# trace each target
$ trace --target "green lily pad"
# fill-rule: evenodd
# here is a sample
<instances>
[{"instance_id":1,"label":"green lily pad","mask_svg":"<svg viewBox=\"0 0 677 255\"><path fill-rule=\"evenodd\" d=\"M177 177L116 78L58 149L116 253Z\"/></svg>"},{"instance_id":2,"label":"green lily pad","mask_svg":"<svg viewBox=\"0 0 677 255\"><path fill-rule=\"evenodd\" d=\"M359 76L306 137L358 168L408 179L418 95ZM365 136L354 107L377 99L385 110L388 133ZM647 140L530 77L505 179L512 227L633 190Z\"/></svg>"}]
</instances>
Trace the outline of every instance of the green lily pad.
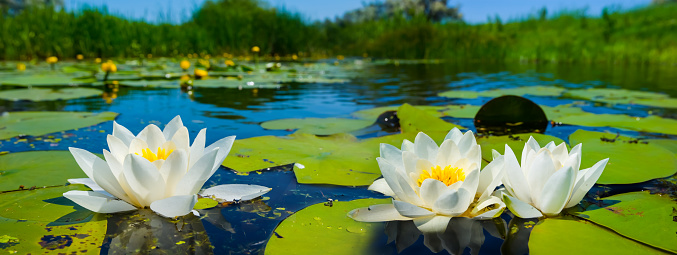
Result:
<instances>
[{"instance_id":1,"label":"green lily pad","mask_svg":"<svg viewBox=\"0 0 677 255\"><path fill-rule=\"evenodd\" d=\"M79 206L73 202L63 197L62 194L71 190L80 190L87 189L82 185L73 185L63 186L40 188L29 190L24 190L0 193L0 217L8 219L29 221L34 222L52 223L51 225L58 223L80 223L87 222L94 213Z\"/></svg>"},{"instance_id":2,"label":"green lily pad","mask_svg":"<svg viewBox=\"0 0 677 255\"><path fill-rule=\"evenodd\" d=\"M663 148L667 149L675 154L677 154L677 140L663 139L645 139L647 140L643 140L650 144L651 144L663 147Z\"/></svg>"},{"instance_id":3,"label":"green lily pad","mask_svg":"<svg viewBox=\"0 0 677 255\"><path fill-rule=\"evenodd\" d=\"M296 163L293 168L296 178L299 183L346 185L350 186L369 185L382 174L375 159L379 155L379 143L389 143L399 147L403 139L413 139L416 134L401 134L367 139L360 141L352 135L340 134L324 137L318 137L314 135L301 133L296 133L285 137L265 136L236 140L230 153L224 161L223 165L241 172L247 172Z\"/></svg>"},{"instance_id":4,"label":"green lily pad","mask_svg":"<svg viewBox=\"0 0 677 255\"><path fill-rule=\"evenodd\" d=\"M9 77L3 78L0 82L0 84L4 85L27 86L48 86L71 85L81 85L93 83L95 79L74 79L78 77L76 76L64 74L48 74L46 75L40 75L18 76Z\"/></svg>"},{"instance_id":5,"label":"green lily pad","mask_svg":"<svg viewBox=\"0 0 677 255\"><path fill-rule=\"evenodd\" d=\"M297 212L280 223L275 230L276 235L272 235L265 248L265 255L290 254L369 254L369 247L372 246L377 236L383 232L383 223L368 223L355 221L347 216L348 212L357 208L366 207L376 204L384 204L391 203L391 199L360 199L347 202L335 201L332 206L326 206L322 203L312 205Z\"/></svg>"},{"instance_id":6,"label":"green lily pad","mask_svg":"<svg viewBox=\"0 0 677 255\"><path fill-rule=\"evenodd\" d=\"M44 222L20 221L0 218L0 228L6 233L18 239L18 242L6 245L0 244L0 252L7 254L11 254L15 253L22 254L99 254L102 245L104 241L107 228L107 222L104 215L97 215L92 218L92 220L84 223L71 223L67 225L50 225Z\"/></svg>"},{"instance_id":7,"label":"green lily pad","mask_svg":"<svg viewBox=\"0 0 677 255\"><path fill-rule=\"evenodd\" d=\"M179 88L180 86L178 81L158 80L154 80L150 81L146 80L128 80L126 81L120 81L119 83L121 86L136 87L162 88Z\"/></svg>"},{"instance_id":8,"label":"green lily pad","mask_svg":"<svg viewBox=\"0 0 677 255\"><path fill-rule=\"evenodd\" d=\"M580 107L577 107L571 104L567 104L565 105L560 105L553 107L541 105L539 106L542 108L546 115L549 120L554 120L558 121L562 118L566 116L582 114L586 114L585 110L584 112Z\"/></svg>"},{"instance_id":9,"label":"green lily pad","mask_svg":"<svg viewBox=\"0 0 677 255\"><path fill-rule=\"evenodd\" d=\"M562 139L552 136L536 133L525 133L523 134L501 136L483 136L477 138L477 143L481 146L483 162L484 163L493 161L492 154L492 149L498 151L502 156L505 152L505 145L507 144L512 150L518 160L521 159L521 154L526 143L531 135L539 144L541 148L553 140L557 145L564 142Z\"/></svg>"},{"instance_id":10,"label":"green lily pad","mask_svg":"<svg viewBox=\"0 0 677 255\"><path fill-rule=\"evenodd\" d=\"M605 158L609 158L609 161L597 183L600 184L626 184L642 182L657 178L669 176L677 172L677 159L673 153L662 147L650 143L646 144L639 142L631 142L635 139L623 136L617 138L615 134L578 130L569 136L569 140L571 145L583 143L582 152L581 167L588 167ZM609 140L617 139L614 142L602 141L602 138Z\"/></svg>"},{"instance_id":11,"label":"green lily pad","mask_svg":"<svg viewBox=\"0 0 677 255\"><path fill-rule=\"evenodd\" d=\"M226 78L224 79L214 79L194 80L192 85L196 88L227 88L250 89L258 88L265 89L280 89L283 85L277 82L269 81L260 81L257 79L244 79L242 80Z\"/></svg>"},{"instance_id":12,"label":"green lily pad","mask_svg":"<svg viewBox=\"0 0 677 255\"><path fill-rule=\"evenodd\" d=\"M22 186L26 189L36 186L37 187L61 185L66 183L69 178L87 178L85 174L80 168L69 151L32 151L26 152L11 153L0 156L0 191L17 190Z\"/></svg>"},{"instance_id":13,"label":"green lily pad","mask_svg":"<svg viewBox=\"0 0 677 255\"><path fill-rule=\"evenodd\" d=\"M208 198L199 198L193 209L197 210L213 208L219 204L216 200Z\"/></svg>"},{"instance_id":14,"label":"green lily pad","mask_svg":"<svg viewBox=\"0 0 677 255\"><path fill-rule=\"evenodd\" d=\"M142 78L139 73L135 72L126 72L118 71L120 72L110 73L107 78L107 81L124 81L139 80ZM98 81L102 81L105 77L105 73L102 72L98 73L95 76Z\"/></svg>"},{"instance_id":15,"label":"green lily pad","mask_svg":"<svg viewBox=\"0 0 677 255\"><path fill-rule=\"evenodd\" d=\"M674 210L677 210L677 203L667 196L652 195L647 192L632 192L612 196L602 199L603 201L611 204L600 208L596 205L592 205L583 212L577 214L579 216L610 229L619 234L649 245L677 253L677 222L675 222L673 217L677 215Z\"/></svg>"},{"instance_id":16,"label":"green lily pad","mask_svg":"<svg viewBox=\"0 0 677 255\"><path fill-rule=\"evenodd\" d=\"M14 137L20 135L25 135L38 136L50 133L91 126L107 121L114 120L118 114L113 112L103 112L99 113L83 112L7 112L0 117L0 139L5 139Z\"/></svg>"},{"instance_id":17,"label":"green lily pad","mask_svg":"<svg viewBox=\"0 0 677 255\"><path fill-rule=\"evenodd\" d=\"M284 119L262 122L261 126L266 129L281 130L294 129L298 129L298 132L320 135L328 135L351 132L365 128L374 123L374 120L335 118L304 118L302 119L294 118Z\"/></svg>"},{"instance_id":18,"label":"green lily pad","mask_svg":"<svg viewBox=\"0 0 677 255\"><path fill-rule=\"evenodd\" d=\"M469 91L453 90L439 93L438 95L443 97L473 99L479 97L497 97L506 95L525 96L523 95L542 96L560 96L567 89L551 86L524 86L522 87L508 88L496 89L484 91Z\"/></svg>"},{"instance_id":19,"label":"green lily pad","mask_svg":"<svg viewBox=\"0 0 677 255\"><path fill-rule=\"evenodd\" d=\"M26 89L20 89L0 91L0 99L10 100L15 101L20 100L41 101L62 100L66 100L98 96L102 94L102 91L90 88L73 88L53 89L31 88Z\"/></svg>"},{"instance_id":20,"label":"green lily pad","mask_svg":"<svg viewBox=\"0 0 677 255\"><path fill-rule=\"evenodd\" d=\"M571 90L565 93L564 96L572 98L584 99L592 101L614 104L633 104L671 108L677 108L677 99L671 98L666 94L643 91L637 91L622 89L598 88L591 88L583 90Z\"/></svg>"},{"instance_id":21,"label":"green lily pad","mask_svg":"<svg viewBox=\"0 0 677 255\"><path fill-rule=\"evenodd\" d=\"M581 254L666 254L666 253L648 246L623 237L611 231L586 221L580 220L570 220L549 218L540 222L535 226L531 233L529 240L529 253L534 254L570 254L574 253Z\"/></svg>"},{"instance_id":22,"label":"green lily pad","mask_svg":"<svg viewBox=\"0 0 677 255\"><path fill-rule=\"evenodd\" d=\"M677 120L655 116L649 116L644 118L638 117L634 117L621 114L602 114L585 113L581 114L565 116L553 120L555 121L575 125L599 127L611 127L638 131L647 132L651 132L667 134L677 134Z\"/></svg>"},{"instance_id":23,"label":"green lily pad","mask_svg":"<svg viewBox=\"0 0 677 255\"><path fill-rule=\"evenodd\" d=\"M429 132L447 132L454 128L465 129L464 127L447 122L435 116L430 114L423 110L417 108L405 103L399 107L397 111L401 129L403 133L410 132L408 133Z\"/></svg>"},{"instance_id":24,"label":"green lily pad","mask_svg":"<svg viewBox=\"0 0 677 255\"><path fill-rule=\"evenodd\" d=\"M474 118L481 107L482 106L472 105L447 105L442 112L443 116L448 116L456 118Z\"/></svg>"},{"instance_id":25,"label":"green lily pad","mask_svg":"<svg viewBox=\"0 0 677 255\"><path fill-rule=\"evenodd\" d=\"M374 120L383 113L389 111L397 111L400 106L388 106L384 107L379 107L361 110L352 113L351 115L357 118L363 119ZM421 106L412 106L418 109L422 110L431 115L438 117L442 117L444 115L439 111L447 108L440 106L427 106L423 105Z\"/></svg>"}]
</instances>

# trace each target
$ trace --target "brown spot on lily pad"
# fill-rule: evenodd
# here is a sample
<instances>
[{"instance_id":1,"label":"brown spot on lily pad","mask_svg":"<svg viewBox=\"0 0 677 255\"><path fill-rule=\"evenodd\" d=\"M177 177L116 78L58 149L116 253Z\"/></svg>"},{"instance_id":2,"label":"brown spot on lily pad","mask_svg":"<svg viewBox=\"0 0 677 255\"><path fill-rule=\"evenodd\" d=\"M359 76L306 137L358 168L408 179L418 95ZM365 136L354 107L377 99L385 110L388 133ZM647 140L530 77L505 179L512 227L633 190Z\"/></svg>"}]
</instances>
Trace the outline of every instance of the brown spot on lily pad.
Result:
<instances>
[{"instance_id":1,"label":"brown spot on lily pad","mask_svg":"<svg viewBox=\"0 0 677 255\"><path fill-rule=\"evenodd\" d=\"M73 241L71 237L67 235L53 236L55 235L46 235L41 238L41 240L39 243L44 249L53 250L59 249L63 249L70 246L71 245Z\"/></svg>"}]
</instances>

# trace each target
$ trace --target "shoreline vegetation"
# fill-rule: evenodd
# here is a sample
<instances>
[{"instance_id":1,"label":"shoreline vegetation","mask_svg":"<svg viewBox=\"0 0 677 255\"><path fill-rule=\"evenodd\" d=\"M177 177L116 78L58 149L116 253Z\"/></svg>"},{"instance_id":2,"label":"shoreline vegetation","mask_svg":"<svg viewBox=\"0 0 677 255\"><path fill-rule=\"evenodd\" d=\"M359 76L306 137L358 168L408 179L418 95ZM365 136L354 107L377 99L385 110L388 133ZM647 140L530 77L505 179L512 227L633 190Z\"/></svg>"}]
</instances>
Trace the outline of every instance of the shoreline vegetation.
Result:
<instances>
[{"instance_id":1,"label":"shoreline vegetation","mask_svg":"<svg viewBox=\"0 0 677 255\"><path fill-rule=\"evenodd\" d=\"M598 16L587 16L584 10L566 11L551 14L545 9L521 19L505 22L495 17L482 24L469 24L462 21L456 8L445 7L445 17L437 18L405 8L385 15L378 15L367 18L353 18L375 8L373 3L334 20L310 22L302 14L270 7L264 2L256 0L210 0L194 11L190 19L180 24L158 23L127 19L110 13L104 8L84 7L72 12L52 6L33 6L15 13L3 9L0 13L0 60L42 60L50 56L56 56L60 59L75 59L79 53L86 58L136 58L157 57L252 56L251 46L260 46L261 52L257 54L265 58L289 58L293 55L303 58L321 59L340 55L362 57L409 59L434 59L499 62L506 61L572 63L599 63L677 64L677 3L654 4L644 7L627 10L615 10L607 8Z\"/></svg>"}]
</instances>

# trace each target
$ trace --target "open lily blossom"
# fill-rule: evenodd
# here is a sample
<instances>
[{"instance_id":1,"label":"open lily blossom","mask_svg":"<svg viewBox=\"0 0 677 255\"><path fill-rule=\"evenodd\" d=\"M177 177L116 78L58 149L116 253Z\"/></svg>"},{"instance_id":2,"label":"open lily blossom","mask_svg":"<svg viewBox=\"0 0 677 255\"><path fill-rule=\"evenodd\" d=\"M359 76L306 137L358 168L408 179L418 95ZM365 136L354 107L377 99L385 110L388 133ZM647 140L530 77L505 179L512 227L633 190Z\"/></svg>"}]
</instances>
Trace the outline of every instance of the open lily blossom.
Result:
<instances>
[{"instance_id":1,"label":"open lily blossom","mask_svg":"<svg viewBox=\"0 0 677 255\"><path fill-rule=\"evenodd\" d=\"M557 216L563 209L576 206L599 178L608 162L608 158L600 161L591 167L579 171L581 160L581 144L574 146L569 153L565 143L556 146L552 141L542 148L534 138L530 137L525 145L521 159L521 166L517 161L515 154L509 146L505 145L505 173L503 181L505 188L503 194L503 198L510 211L520 218L529 218L547 216Z\"/></svg>"},{"instance_id":2,"label":"open lily blossom","mask_svg":"<svg viewBox=\"0 0 677 255\"><path fill-rule=\"evenodd\" d=\"M372 184L369 189L393 197L393 204L374 205L368 208L362 208L351 211L348 215L355 220L367 222L376 222L398 220L412 220L422 232L435 231L445 228L452 217L463 217L481 219L487 219L499 216L506 206L500 199L491 194L500 183L503 169L503 156L499 155L481 171L481 150L475 139L473 132L469 131L464 134L455 127L447 135L439 147L429 136L421 132L416 137L414 143L404 139L401 150L389 144L381 144L380 156L377 160L383 176Z\"/></svg>"},{"instance_id":3,"label":"open lily blossom","mask_svg":"<svg viewBox=\"0 0 677 255\"><path fill-rule=\"evenodd\" d=\"M76 148L69 148L76 161L89 178L69 179L71 183L85 184L94 191L68 191L62 195L89 210L101 213L114 213L149 207L158 214L170 218L189 214L197 200L197 194L205 183L215 172L228 154L236 136L226 137L205 148L206 129L201 130L190 146L188 129L183 124L178 115L162 130L152 123L135 136L126 128L114 122L113 135L108 135L107 140L110 150L103 149L105 161L90 152ZM212 192L203 195L231 201L252 199L268 192L270 188L256 185L230 184L209 188Z\"/></svg>"}]
</instances>

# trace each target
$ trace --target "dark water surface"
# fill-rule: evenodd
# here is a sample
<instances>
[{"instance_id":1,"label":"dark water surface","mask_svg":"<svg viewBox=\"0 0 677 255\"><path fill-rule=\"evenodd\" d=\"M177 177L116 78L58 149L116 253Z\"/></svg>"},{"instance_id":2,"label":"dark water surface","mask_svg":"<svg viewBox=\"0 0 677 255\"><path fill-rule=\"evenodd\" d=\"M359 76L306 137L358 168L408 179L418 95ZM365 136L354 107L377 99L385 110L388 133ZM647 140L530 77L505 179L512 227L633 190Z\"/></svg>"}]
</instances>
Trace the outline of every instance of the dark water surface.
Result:
<instances>
[{"instance_id":1,"label":"dark water surface","mask_svg":"<svg viewBox=\"0 0 677 255\"><path fill-rule=\"evenodd\" d=\"M120 113L116 121L136 133L152 122L161 127L175 116L180 114L193 139L201 128L208 128L207 145L225 136L236 135L238 139L267 135L286 135L294 132L281 130L265 130L258 125L264 121L286 118L321 117L348 117L354 111L376 107L408 103L414 105L483 104L492 98L464 99L451 99L437 96L437 93L452 89L479 90L520 86L549 85L571 88L603 87L662 92L677 98L677 66L597 65L509 64L448 63L444 64L385 65L367 68L362 76L344 84L293 84L277 89L242 90L232 89L195 89L192 94L176 89L149 89L120 87L116 99L109 103L99 98L92 98L42 103L0 101L0 108L9 111L111 111ZM265 198L219 210L224 219L217 223L201 220L216 254L245 254L260 253L277 224L290 214L307 206L333 199L345 201L359 198L384 197L363 187L350 187L298 184L288 166L276 170L240 175L222 167L206 184L245 183L259 184L274 188ZM112 132L112 123L107 123L75 131L69 131L59 144L20 142L15 139L0 144L0 150L15 152L34 150L66 150L70 145L98 153L107 146L105 136ZM676 118L677 110L625 105L607 106L590 103L583 106L583 110L599 113L619 113L644 117L651 110L655 115ZM596 128L572 126L559 126L547 129L546 133L567 140L568 135L577 129L618 131L611 128ZM503 240L484 230L485 241L479 254L493 254L499 252ZM393 243L385 245L387 238L385 234L376 239L375 252L397 254L397 249ZM537 103L550 106L571 103L572 99L525 96ZM432 252L424 248L423 236L409 248L404 249L401 254L424 254ZM446 120L472 128L472 120L449 118ZM506 227L511 219L505 213L502 218ZM364 135L373 136L386 134L380 131ZM631 131L621 131L625 134L638 134Z\"/></svg>"}]
</instances>

